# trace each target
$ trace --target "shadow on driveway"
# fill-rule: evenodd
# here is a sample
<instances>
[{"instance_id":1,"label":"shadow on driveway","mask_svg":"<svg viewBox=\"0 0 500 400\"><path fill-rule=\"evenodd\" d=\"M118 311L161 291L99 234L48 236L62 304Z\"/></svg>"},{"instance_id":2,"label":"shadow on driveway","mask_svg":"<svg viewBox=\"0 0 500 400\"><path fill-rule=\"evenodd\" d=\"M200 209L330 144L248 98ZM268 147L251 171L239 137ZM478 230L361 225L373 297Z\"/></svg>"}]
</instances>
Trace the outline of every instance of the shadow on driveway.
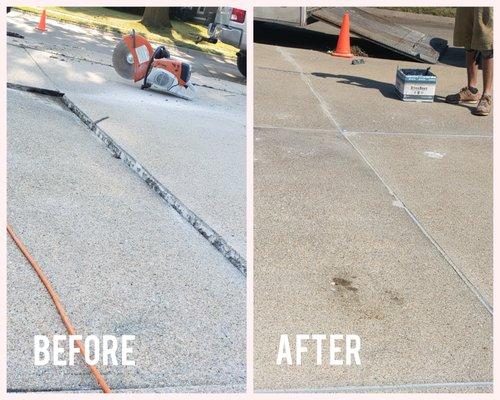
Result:
<instances>
[{"instance_id":1,"label":"shadow on driveway","mask_svg":"<svg viewBox=\"0 0 500 400\"><path fill-rule=\"evenodd\" d=\"M376 89L386 98L400 100L399 96L396 93L394 84L379 81L363 77L340 74L335 74L319 72L313 72L311 75L322 78L333 78L337 80L337 83L346 84L368 89ZM458 106L466 108L472 113L477 106L474 104L449 104L445 102L445 96L435 95L434 102L439 103L445 103L450 106Z\"/></svg>"}]
</instances>

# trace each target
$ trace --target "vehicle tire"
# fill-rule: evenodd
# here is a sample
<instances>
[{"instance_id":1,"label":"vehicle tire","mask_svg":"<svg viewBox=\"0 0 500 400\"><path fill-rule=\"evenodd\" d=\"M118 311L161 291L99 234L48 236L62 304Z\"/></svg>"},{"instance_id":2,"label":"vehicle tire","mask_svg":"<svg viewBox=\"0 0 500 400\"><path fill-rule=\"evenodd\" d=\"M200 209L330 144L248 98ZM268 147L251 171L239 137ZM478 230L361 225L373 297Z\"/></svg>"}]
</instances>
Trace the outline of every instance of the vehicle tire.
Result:
<instances>
[{"instance_id":1,"label":"vehicle tire","mask_svg":"<svg viewBox=\"0 0 500 400\"><path fill-rule=\"evenodd\" d=\"M238 69L242 75L246 77L247 68L246 59L246 52L240 52L238 53L237 54L237 65Z\"/></svg>"}]
</instances>

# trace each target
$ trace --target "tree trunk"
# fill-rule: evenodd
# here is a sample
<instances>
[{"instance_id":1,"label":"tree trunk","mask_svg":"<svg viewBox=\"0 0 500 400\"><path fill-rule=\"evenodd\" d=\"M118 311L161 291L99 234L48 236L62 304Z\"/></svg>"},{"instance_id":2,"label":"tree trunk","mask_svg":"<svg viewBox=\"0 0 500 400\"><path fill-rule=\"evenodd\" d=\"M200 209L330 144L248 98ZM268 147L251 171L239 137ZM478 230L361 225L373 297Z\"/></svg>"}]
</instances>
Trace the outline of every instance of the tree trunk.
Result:
<instances>
[{"instance_id":1,"label":"tree trunk","mask_svg":"<svg viewBox=\"0 0 500 400\"><path fill-rule=\"evenodd\" d=\"M170 20L169 7L145 7L144 13L140 22L144 25L148 27L155 28L168 28L172 27Z\"/></svg>"}]
</instances>

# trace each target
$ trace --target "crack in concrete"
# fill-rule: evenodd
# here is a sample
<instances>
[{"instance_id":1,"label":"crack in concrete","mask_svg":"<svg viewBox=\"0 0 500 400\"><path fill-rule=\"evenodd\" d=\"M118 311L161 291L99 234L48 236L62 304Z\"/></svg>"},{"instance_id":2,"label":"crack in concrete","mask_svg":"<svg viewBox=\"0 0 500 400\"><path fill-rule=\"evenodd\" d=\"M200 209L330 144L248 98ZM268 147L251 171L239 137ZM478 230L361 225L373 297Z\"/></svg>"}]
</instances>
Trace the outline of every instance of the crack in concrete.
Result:
<instances>
[{"instance_id":1,"label":"crack in concrete","mask_svg":"<svg viewBox=\"0 0 500 400\"><path fill-rule=\"evenodd\" d=\"M6 83L8 88L30 92L49 95L58 99L85 124L88 129L110 150L114 157L119 159L143 181L172 208L199 233L233 265L246 277L247 270L245 258L240 255L224 238L213 229L202 219L185 205L167 188L158 180L140 163L128 152L121 146L107 133L96 124L100 121L94 121L88 116L62 92L46 89L10 83Z\"/></svg>"}]
</instances>

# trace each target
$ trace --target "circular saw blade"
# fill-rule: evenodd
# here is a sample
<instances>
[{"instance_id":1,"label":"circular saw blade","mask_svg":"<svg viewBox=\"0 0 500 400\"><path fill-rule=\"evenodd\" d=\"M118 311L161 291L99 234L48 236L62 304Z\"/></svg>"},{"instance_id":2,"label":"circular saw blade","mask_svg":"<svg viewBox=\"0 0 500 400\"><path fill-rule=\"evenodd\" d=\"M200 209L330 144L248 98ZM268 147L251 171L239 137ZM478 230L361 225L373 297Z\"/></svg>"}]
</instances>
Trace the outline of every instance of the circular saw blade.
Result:
<instances>
[{"instance_id":1,"label":"circular saw blade","mask_svg":"<svg viewBox=\"0 0 500 400\"><path fill-rule=\"evenodd\" d=\"M113 66L118 74L122 77L126 79L133 79L135 70L132 56L130 50L126 44L122 39L116 46L113 53L112 60Z\"/></svg>"}]
</instances>

